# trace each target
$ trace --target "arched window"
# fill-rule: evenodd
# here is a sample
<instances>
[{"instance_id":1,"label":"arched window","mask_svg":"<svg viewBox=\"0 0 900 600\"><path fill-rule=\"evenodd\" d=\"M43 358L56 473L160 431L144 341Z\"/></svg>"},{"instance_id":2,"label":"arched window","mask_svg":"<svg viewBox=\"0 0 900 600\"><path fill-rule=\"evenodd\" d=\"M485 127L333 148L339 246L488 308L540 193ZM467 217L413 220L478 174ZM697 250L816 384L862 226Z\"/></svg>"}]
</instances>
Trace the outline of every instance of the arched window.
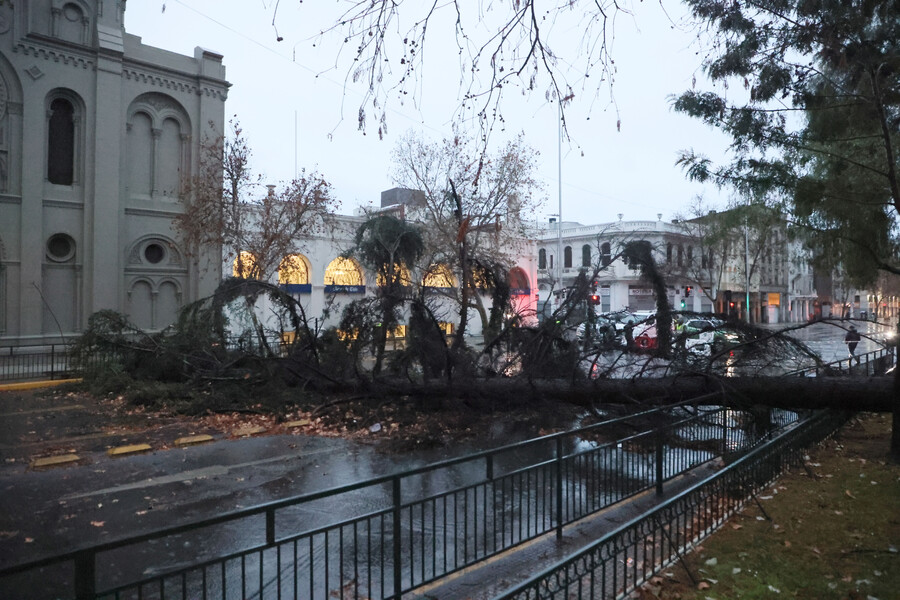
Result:
<instances>
[{"instance_id":1,"label":"arched window","mask_svg":"<svg viewBox=\"0 0 900 600\"><path fill-rule=\"evenodd\" d=\"M394 265L393 273L397 279L396 283L402 286L411 286L411 280L409 271L405 265L401 263ZM385 287L387 283L387 277L379 270L376 274L376 285L380 287Z\"/></svg>"},{"instance_id":2,"label":"arched window","mask_svg":"<svg viewBox=\"0 0 900 600\"><path fill-rule=\"evenodd\" d=\"M261 274L259 268L256 258L253 254L247 251L241 251L235 259L233 263L233 276L237 278L252 279L259 279Z\"/></svg>"},{"instance_id":3,"label":"arched window","mask_svg":"<svg viewBox=\"0 0 900 600\"><path fill-rule=\"evenodd\" d=\"M693 248L692 246L688 246L687 251L687 263L688 267L693 266Z\"/></svg>"},{"instance_id":4,"label":"arched window","mask_svg":"<svg viewBox=\"0 0 900 600\"><path fill-rule=\"evenodd\" d=\"M609 242L604 242L601 246L601 265L605 267L611 263L611 248Z\"/></svg>"},{"instance_id":5,"label":"arched window","mask_svg":"<svg viewBox=\"0 0 900 600\"><path fill-rule=\"evenodd\" d=\"M306 260L302 255L296 254L292 254L284 257L279 265L278 274L279 284L284 285L302 285L310 283L309 267Z\"/></svg>"},{"instance_id":6,"label":"arched window","mask_svg":"<svg viewBox=\"0 0 900 600\"><path fill-rule=\"evenodd\" d=\"M181 184L190 174L190 120L182 105L169 96L155 92L139 95L129 106L126 121L125 180L129 195L133 197L177 199L180 193Z\"/></svg>"},{"instance_id":7,"label":"arched window","mask_svg":"<svg viewBox=\"0 0 900 600\"><path fill-rule=\"evenodd\" d=\"M666 248L666 260L667 264L672 264L673 252L672 244L671 243L667 243Z\"/></svg>"},{"instance_id":8,"label":"arched window","mask_svg":"<svg viewBox=\"0 0 900 600\"><path fill-rule=\"evenodd\" d=\"M538 255L538 269L547 269L547 254L546 249L540 248Z\"/></svg>"},{"instance_id":9,"label":"arched window","mask_svg":"<svg viewBox=\"0 0 900 600\"><path fill-rule=\"evenodd\" d=\"M572 268L572 250L571 246L566 246L564 249L564 268Z\"/></svg>"},{"instance_id":10,"label":"arched window","mask_svg":"<svg viewBox=\"0 0 900 600\"><path fill-rule=\"evenodd\" d=\"M351 258L338 257L331 262L326 269L324 279L324 285L355 286L365 285L363 283L362 271L356 262Z\"/></svg>"},{"instance_id":11,"label":"arched window","mask_svg":"<svg viewBox=\"0 0 900 600\"><path fill-rule=\"evenodd\" d=\"M56 98L50 102L50 113L48 129L48 149L47 178L50 183L61 185L72 185L74 181L75 137L75 109L72 103L64 98Z\"/></svg>"},{"instance_id":12,"label":"arched window","mask_svg":"<svg viewBox=\"0 0 900 600\"><path fill-rule=\"evenodd\" d=\"M451 288L456 287L455 279L449 267L445 264L434 264L430 266L423 279L423 284L425 287L438 288Z\"/></svg>"},{"instance_id":13,"label":"arched window","mask_svg":"<svg viewBox=\"0 0 900 600\"><path fill-rule=\"evenodd\" d=\"M683 267L683 261L684 249L683 247L680 243L677 248L677 266L681 267L682 265Z\"/></svg>"},{"instance_id":14,"label":"arched window","mask_svg":"<svg viewBox=\"0 0 900 600\"><path fill-rule=\"evenodd\" d=\"M582 267L591 267L591 247L588 243L582 246Z\"/></svg>"}]
</instances>

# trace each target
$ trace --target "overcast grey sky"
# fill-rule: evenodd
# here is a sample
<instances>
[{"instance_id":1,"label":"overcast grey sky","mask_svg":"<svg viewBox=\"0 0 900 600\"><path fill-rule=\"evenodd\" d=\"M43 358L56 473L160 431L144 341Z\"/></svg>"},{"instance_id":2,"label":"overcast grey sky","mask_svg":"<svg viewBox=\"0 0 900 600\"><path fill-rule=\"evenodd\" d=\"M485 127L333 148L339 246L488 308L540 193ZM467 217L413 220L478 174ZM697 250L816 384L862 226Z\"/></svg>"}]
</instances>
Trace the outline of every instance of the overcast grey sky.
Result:
<instances>
[{"instance_id":1,"label":"overcast grey sky","mask_svg":"<svg viewBox=\"0 0 900 600\"><path fill-rule=\"evenodd\" d=\"M276 23L280 43L272 24L274 0L132 0L126 8L126 31L142 37L144 43L191 56L196 45L222 53L231 87L225 116L238 115L254 153L254 167L272 183L292 178L296 166L317 169L332 183L345 213L352 213L358 206L378 202L381 191L392 187L390 153L399 136L412 128L435 140L451 134L450 123L457 104L458 71L455 46L448 44L447 57L430 47L418 106L393 104L388 117L388 134L380 141L373 128L366 136L357 130L358 90L345 87L344 68L332 69L340 48L339 40L314 46L310 37L338 15L338 1L280 0ZM691 147L715 157L722 155L727 140L701 123L672 112L666 97L691 87L693 76L702 80L693 32L674 29L658 3L635 4L633 18L621 15L616 22L613 52L617 70L613 90L615 106L605 85L596 98L580 94L567 112L572 141L562 143L562 218L588 224L615 220L620 212L626 220L656 219L661 212L665 221L686 210L695 195L702 194L714 206L724 203L724 193L687 181L675 162L679 150ZM557 108L539 94L507 96L506 131L495 136L497 142L524 131L526 141L541 152L540 173L547 201L537 217L542 220L557 212L559 179ZM685 12L680 3L665 1L665 9L676 22Z\"/></svg>"}]
</instances>

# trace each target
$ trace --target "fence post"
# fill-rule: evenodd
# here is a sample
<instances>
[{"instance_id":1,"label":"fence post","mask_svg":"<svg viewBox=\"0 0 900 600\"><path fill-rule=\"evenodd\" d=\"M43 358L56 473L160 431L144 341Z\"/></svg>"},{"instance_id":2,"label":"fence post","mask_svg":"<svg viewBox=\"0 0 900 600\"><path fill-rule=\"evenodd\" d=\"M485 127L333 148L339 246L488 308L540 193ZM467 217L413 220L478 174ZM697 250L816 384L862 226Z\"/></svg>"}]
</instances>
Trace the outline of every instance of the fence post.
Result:
<instances>
[{"instance_id":1,"label":"fence post","mask_svg":"<svg viewBox=\"0 0 900 600\"><path fill-rule=\"evenodd\" d=\"M265 514L266 520L266 544L271 546L275 544L275 513L274 509L267 509Z\"/></svg>"},{"instance_id":2,"label":"fence post","mask_svg":"<svg viewBox=\"0 0 900 600\"><path fill-rule=\"evenodd\" d=\"M74 580L75 588L75 596L76 600L94 600L96 596L95 567L95 554L89 550L77 553L74 560L75 576Z\"/></svg>"},{"instance_id":3,"label":"fence post","mask_svg":"<svg viewBox=\"0 0 900 600\"><path fill-rule=\"evenodd\" d=\"M664 460L663 441L663 428L657 429L655 455L656 461L656 472L655 476L656 480L656 494L660 497L663 493L663 485L664 471L663 464Z\"/></svg>"},{"instance_id":4,"label":"fence post","mask_svg":"<svg viewBox=\"0 0 900 600\"><path fill-rule=\"evenodd\" d=\"M395 476L392 480L392 495L393 499L392 522L392 527L393 537L392 541L393 555L393 586L394 586L392 598L400 600L402 587L401 542L401 482L399 476Z\"/></svg>"},{"instance_id":5,"label":"fence post","mask_svg":"<svg viewBox=\"0 0 900 600\"><path fill-rule=\"evenodd\" d=\"M50 380L55 379L55 344L51 344L50 363Z\"/></svg>"},{"instance_id":6,"label":"fence post","mask_svg":"<svg viewBox=\"0 0 900 600\"><path fill-rule=\"evenodd\" d=\"M556 508L557 530L556 535L557 539L561 539L563 534L563 450L562 437L557 435L556 442L556 471L557 475L556 496Z\"/></svg>"}]
</instances>

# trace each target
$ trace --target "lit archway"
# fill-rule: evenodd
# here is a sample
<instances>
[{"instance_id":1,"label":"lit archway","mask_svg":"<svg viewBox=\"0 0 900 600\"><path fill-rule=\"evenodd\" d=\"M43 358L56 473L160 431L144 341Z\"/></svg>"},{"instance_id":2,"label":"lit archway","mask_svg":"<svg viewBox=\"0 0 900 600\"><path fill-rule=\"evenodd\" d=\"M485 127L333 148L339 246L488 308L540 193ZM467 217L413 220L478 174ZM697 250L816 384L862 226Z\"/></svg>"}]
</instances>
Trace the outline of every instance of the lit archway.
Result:
<instances>
[{"instance_id":1,"label":"lit archway","mask_svg":"<svg viewBox=\"0 0 900 600\"><path fill-rule=\"evenodd\" d=\"M510 295L519 296L527 296L531 294L529 278L523 269L519 267L513 267L509 273Z\"/></svg>"},{"instance_id":2,"label":"lit archway","mask_svg":"<svg viewBox=\"0 0 900 600\"><path fill-rule=\"evenodd\" d=\"M364 282L361 269L354 259L339 257L330 262L325 271L324 282L325 286L363 286Z\"/></svg>"},{"instance_id":3,"label":"lit archway","mask_svg":"<svg viewBox=\"0 0 900 600\"><path fill-rule=\"evenodd\" d=\"M433 288L455 288L457 284L452 272L448 266L444 263L438 263L430 266L423 279L423 286Z\"/></svg>"},{"instance_id":4,"label":"lit archway","mask_svg":"<svg viewBox=\"0 0 900 600\"><path fill-rule=\"evenodd\" d=\"M279 266L278 275L280 284L310 284L309 267L308 262L304 256L299 254L292 254L284 257Z\"/></svg>"},{"instance_id":5,"label":"lit archway","mask_svg":"<svg viewBox=\"0 0 900 600\"><path fill-rule=\"evenodd\" d=\"M279 265L278 274L279 284L289 293L311 293L310 276L310 268L309 263L305 256L298 254L292 254L284 257Z\"/></svg>"},{"instance_id":6,"label":"lit archway","mask_svg":"<svg viewBox=\"0 0 900 600\"><path fill-rule=\"evenodd\" d=\"M409 271L404 264L396 264L394 268L396 273L398 273L399 283L402 286L411 286L411 279ZM376 275L376 285L383 288L386 284L386 279L383 273L379 271Z\"/></svg>"},{"instance_id":7,"label":"lit archway","mask_svg":"<svg viewBox=\"0 0 900 600\"><path fill-rule=\"evenodd\" d=\"M233 263L233 276L237 278L252 279L258 279L260 275L259 268L256 257L251 253L247 251L241 251L235 259Z\"/></svg>"}]
</instances>

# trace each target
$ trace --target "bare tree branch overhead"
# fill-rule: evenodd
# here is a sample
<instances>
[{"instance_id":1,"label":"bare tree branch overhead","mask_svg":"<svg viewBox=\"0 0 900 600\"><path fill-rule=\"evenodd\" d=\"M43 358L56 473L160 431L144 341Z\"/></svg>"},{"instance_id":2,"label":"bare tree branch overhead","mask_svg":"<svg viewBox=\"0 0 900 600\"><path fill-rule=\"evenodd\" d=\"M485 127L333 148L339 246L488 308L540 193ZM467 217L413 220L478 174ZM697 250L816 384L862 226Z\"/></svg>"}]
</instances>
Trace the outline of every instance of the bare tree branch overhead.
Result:
<instances>
[{"instance_id":1,"label":"bare tree branch overhead","mask_svg":"<svg viewBox=\"0 0 900 600\"><path fill-rule=\"evenodd\" d=\"M567 136L564 105L577 96L595 97L604 84L611 85L614 68L611 47L615 17L630 12L616 0L559 0L549 3L526 0L475 2L452 0L417 2L399 0L354 0L316 39L316 45L332 43L334 37L342 42L334 68L346 70L345 84L364 83L365 91L358 110L358 127L364 132L376 121L379 137L387 131L387 112L392 102L421 102L426 75L435 78L457 76L430 68L429 59L452 52L459 56L457 120L477 122L485 142L495 127L504 125L503 99L510 92L523 95L539 94L549 103L562 102L560 113Z\"/></svg>"}]
</instances>

